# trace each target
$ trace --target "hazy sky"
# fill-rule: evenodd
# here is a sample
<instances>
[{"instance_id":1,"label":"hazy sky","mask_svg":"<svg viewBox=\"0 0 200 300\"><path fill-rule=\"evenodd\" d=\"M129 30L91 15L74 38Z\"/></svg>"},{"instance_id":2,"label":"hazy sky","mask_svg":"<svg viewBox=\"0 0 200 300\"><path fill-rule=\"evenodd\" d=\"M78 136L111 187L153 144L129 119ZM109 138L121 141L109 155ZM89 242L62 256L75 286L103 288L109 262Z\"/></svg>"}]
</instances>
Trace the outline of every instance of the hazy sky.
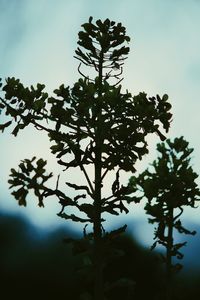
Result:
<instances>
[{"instance_id":1,"label":"hazy sky","mask_svg":"<svg viewBox=\"0 0 200 300\"><path fill-rule=\"evenodd\" d=\"M0 77L16 76L26 85L34 84L38 82L45 83L49 93L61 84L72 85L79 77L77 70L78 63L73 57L76 46L78 32L82 23L87 21L90 16L103 19L108 18L121 23L127 27L127 33L131 38L130 47L131 51L124 68L124 76L123 87L134 94L144 90L149 95L168 93L173 109L173 120L168 137L174 137L182 135L190 142L190 146L194 148L193 162L195 171L200 173L200 141L199 137L200 125L200 33L200 1L196 0L101 0L78 0L74 1L68 0L0 0ZM26 209L19 207L8 191L7 181L10 168L18 165L20 159L29 158L35 155L49 159L49 168L57 172L55 162L49 153L47 139L42 136L38 137L34 130L29 129L16 138L12 137L9 132L0 136L1 153L0 160L2 174L0 184L1 189L0 204L0 209L11 211L26 215L36 224L48 226L60 222L56 214L58 209L54 203L47 203L47 209L39 209L33 198ZM159 141L157 137L151 137L150 141L151 145L151 155L144 159L143 163L139 165L139 169L146 167L148 162L155 158L155 144ZM199 210L187 212L187 218L192 218L192 221L200 223ZM137 208L134 214L128 218L139 218L141 213Z\"/></svg>"}]
</instances>

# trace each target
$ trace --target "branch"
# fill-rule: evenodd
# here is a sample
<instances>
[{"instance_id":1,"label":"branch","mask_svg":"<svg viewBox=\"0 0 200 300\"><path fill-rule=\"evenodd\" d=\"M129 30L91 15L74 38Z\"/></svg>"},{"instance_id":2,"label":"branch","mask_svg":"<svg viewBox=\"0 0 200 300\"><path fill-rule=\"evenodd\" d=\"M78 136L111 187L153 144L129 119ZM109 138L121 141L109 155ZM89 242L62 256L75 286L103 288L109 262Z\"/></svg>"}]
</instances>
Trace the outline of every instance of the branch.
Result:
<instances>
[{"instance_id":1,"label":"branch","mask_svg":"<svg viewBox=\"0 0 200 300\"><path fill-rule=\"evenodd\" d=\"M81 164L79 165L81 170L82 170L89 185L91 190L91 194L94 194L94 189L88 175L83 165Z\"/></svg>"},{"instance_id":2,"label":"branch","mask_svg":"<svg viewBox=\"0 0 200 300\"><path fill-rule=\"evenodd\" d=\"M76 56L73 57L77 59L87 66L89 66L91 65L85 62L80 58Z\"/></svg>"},{"instance_id":3,"label":"branch","mask_svg":"<svg viewBox=\"0 0 200 300\"><path fill-rule=\"evenodd\" d=\"M78 71L80 75L81 75L86 79L90 81L95 82L95 80L93 80L83 74L80 70L81 62L78 67Z\"/></svg>"},{"instance_id":4,"label":"branch","mask_svg":"<svg viewBox=\"0 0 200 300\"><path fill-rule=\"evenodd\" d=\"M106 198L103 198L102 201L104 203L113 198L115 196L113 195L110 196ZM114 200L113 199L113 201L114 201Z\"/></svg>"},{"instance_id":5,"label":"branch","mask_svg":"<svg viewBox=\"0 0 200 300\"><path fill-rule=\"evenodd\" d=\"M174 221L179 218L182 214L183 212L183 208L181 207L179 207L180 211L180 213L173 218L173 222Z\"/></svg>"},{"instance_id":6,"label":"branch","mask_svg":"<svg viewBox=\"0 0 200 300\"><path fill-rule=\"evenodd\" d=\"M0 99L5 105L10 107L11 109L11 107L1 96Z\"/></svg>"},{"instance_id":7,"label":"branch","mask_svg":"<svg viewBox=\"0 0 200 300\"><path fill-rule=\"evenodd\" d=\"M103 181L103 180L108 172L109 172L109 169L106 169L101 178L101 181Z\"/></svg>"},{"instance_id":8,"label":"branch","mask_svg":"<svg viewBox=\"0 0 200 300\"><path fill-rule=\"evenodd\" d=\"M90 195L94 194L94 189L87 173L82 163L80 161L78 165L77 166L77 167L79 166L81 170L81 172L82 170L84 174L89 186L91 190L90 194L92 194ZM69 168L69 164L71 163L67 163L63 161L60 159L58 162L59 164L65 166L67 170Z\"/></svg>"},{"instance_id":9,"label":"branch","mask_svg":"<svg viewBox=\"0 0 200 300\"><path fill-rule=\"evenodd\" d=\"M112 86L114 87L120 83L124 78L121 79L115 84Z\"/></svg>"},{"instance_id":10,"label":"branch","mask_svg":"<svg viewBox=\"0 0 200 300\"><path fill-rule=\"evenodd\" d=\"M52 129L49 129L42 125L37 123L35 120L31 120L31 122L35 127L36 129L40 130L44 130L48 132L49 133L53 131ZM23 120L25 117L22 116Z\"/></svg>"},{"instance_id":11,"label":"branch","mask_svg":"<svg viewBox=\"0 0 200 300\"><path fill-rule=\"evenodd\" d=\"M57 178L56 187L56 191L58 188L60 176L60 173Z\"/></svg>"},{"instance_id":12,"label":"branch","mask_svg":"<svg viewBox=\"0 0 200 300\"><path fill-rule=\"evenodd\" d=\"M85 125L85 126L88 131L87 134L89 133L91 138L92 138L93 140L94 136L90 128L86 122ZM81 128L81 130L82 130L82 129Z\"/></svg>"},{"instance_id":13,"label":"branch","mask_svg":"<svg viewBox=\"0 0 200 300\"><path fill-rule=\"evenodd\" d=\"M67 182L65 182L68 186L75 189L76 190L87 190L85 191L89 194L88 195L92 197L93 196L88 187L89 186L85 186L79 185L81 186Z\"/></svg>"}]
</instances>

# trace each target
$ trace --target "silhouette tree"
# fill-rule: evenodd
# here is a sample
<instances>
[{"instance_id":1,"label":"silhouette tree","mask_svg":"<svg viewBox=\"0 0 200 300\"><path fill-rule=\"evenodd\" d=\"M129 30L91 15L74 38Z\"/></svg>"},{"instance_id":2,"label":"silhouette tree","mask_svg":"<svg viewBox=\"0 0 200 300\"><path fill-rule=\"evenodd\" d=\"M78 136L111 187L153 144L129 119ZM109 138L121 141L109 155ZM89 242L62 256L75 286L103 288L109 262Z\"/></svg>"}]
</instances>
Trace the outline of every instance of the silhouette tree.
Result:
<instances>
[{"instance_id":1,"label":"silhouette tree","mask_svg":"<svg viewBox=\"0 0 200 300\"><path fill-rule=\"evenodd\" d=\"M163 140L164 136L161 132L162 126L167 133L170 125L171 113L167 95L153 97L149 97L143 92L133 97L128 91L123 92L120 83L122 79L122 67L130 49L125 44L131 40L126 34L126 30L121 23L116 23L107 19L105 21L97 20L94 24L91 16L88 22L82 25L83 30L79 32L78 46L75 57L80 61L78 70L82 77L76 82L72 88L62 85L54 91L54 96L49 96L44 90L45 86L37 83L37 87L24 87L19 79L8 78L2 89L2 95L0 99L0 108L10 120L0 125L0 131L15 123L12 133L15 136L27 126L32 125L37 129L47 133L50 141L54 143L51 147L51 152L56 155L57 162L67 170L71 168L79 168L86 181L86 185L80 185L76 183L66 182L67 187L71 188L78 192L83 191L74 197L70 197L71 192L65 193L59 187L59 176L58 176L55 189L49 188L47 182L53 175L46 172L46 160L34 158L23 160L19 165L18 171L11 169L10 187L15 189L12 193L20 205L26 206L26 199L30 190L34 191L40 207L44 206L44 199L50 196L57 198L62 207L58 216L64 219L84 223L84 239L75 244L77 252L84 251L87 255L87 267L91 269L94 280L94 300L104 299L103 276L103 270L109 256L109 243L119 234L125 231L126 225L109 233L105 231L103 225L105 212L116 216L123 212L128 213L127 204L134 202L135 198L131 196L132 187L120 185L120 171L135 172L135 162L148 152L148 146L146 140L148 134L155 133ZM114 172L116 178L110 188L110 195L102 195L102 187L110 172ZM89 175L88 169L89 165L93 165L94 177ZM66 209L71 206L79 211L76 213L70 213ZM83 68L89 67L92 75L86 76ZM86 228L88 224L92 225L92 232L87 233Z\"/></svg>"},{"instance_id":2,"label":"silhouette tree","mask_svg":"<svg viewBox=\"0 0 200 300\"><path fill-rule=\"evenodd\" d=\"M195 181L198 176L193 170L190 164L192 149L188 147L188 142L182 137L178 138L175 138L174 141L167 140L163 143L157 145L157 149L159 153L159 158L152 163L150 168L141 173L138 177L134 176L130 178L130 185L141 192L139 199L145 197L148 201L145 206L146 213L151 216L148 221L153 224L156 223L155 233L154 237L155 241L152 246L151 249L155 248L158 243L166 248L166 254L163 258L166 268L166 273L168 293L170 295L170 285L174 272L181 269L182 265L179 263L173 264L173 258L182 259L183 255L180 251L181 248L186 245L186 242L176 243L174 241L174 229L181 233L195 235L196 231L190 231L183 226L180 218L183 213L184 206L188 206L195 208L196 201L200 201L200 191Z\"/></svg>"}]
</instances>

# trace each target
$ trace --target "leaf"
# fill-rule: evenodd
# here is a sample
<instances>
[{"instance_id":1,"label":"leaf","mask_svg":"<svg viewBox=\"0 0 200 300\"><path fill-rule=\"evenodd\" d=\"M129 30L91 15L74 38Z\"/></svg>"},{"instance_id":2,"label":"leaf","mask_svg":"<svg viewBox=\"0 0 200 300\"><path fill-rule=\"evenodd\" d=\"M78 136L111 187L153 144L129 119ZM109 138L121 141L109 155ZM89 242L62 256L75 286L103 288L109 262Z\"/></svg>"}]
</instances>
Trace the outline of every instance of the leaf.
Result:
<instances>
[{"instance_id":1,"label":"leaf","mask_svg":"<svg viewBox=\"0 0 200 300\"><path fill-rule=\"evenodd\" d=\"M115 194L115 192L119 190L119 169L118 172L116 174L116 178L114 182L113 181L112 189L112 193Z\"/></svg>"},{"instance_id":2,"label":"leaf","mask_svg":"<svg viewBox=\"0 0 200 300\"><path fill-rule=\"evenodd\" d=\"M45 107L45 103L43 99L38 99L40 100L36 100L34 103L34 104L33 108L38 112L43 108Z\"/></svg>"},{"instance_id":3,"label":"leaf","mask_svg":"<svg viewBox=\"0 0 200 300\"><path fill-rule=\"evenodd\" d=\"M3 132L5 128L12 124L12 121L9 121L3 124L0 124L0 130Z\"/></svg>"},{"instance_id":4,"label":"leaf","mask_svg":"<svg viewBox=\"0 0 200 300\"><path fill-rule=\"evenodd\" d=\"M26 124L18 124L14 129L12 132L13 135L16 136L17 136L17 135L19 131L20 130L24 129L26 126Z\"/></svg>"},{"instance_id":5,"label":"leaf","mask_svg":"<svg viewBox=\"0 0 200 300\"><path fill-rule=\"evenodd\" d=\"M58 121L57 121L55 129L57 130L55 131L59 131L61 126L61 123Z\"/></svg>"},{"instance_id":6,"label":"leaf","mask_svg":"<svg viewBox=\"0 0 200 300\"><path fill-rule=\"evenodd\" d=\"M164 94L162 98L163 101L167 101L169 97L168 96L167 94Z\"/></svg>"},{"instance_id":7,"label":"leaf","mask_svg":"<svg viewBox=\"0 0 200 300\"><path fill-rule=\"evenodd\" d=\"M120 210L121 214L123 211L127 214L129 211L125 206L121 200L120 202L120 206L119 204Z\"/></svg>"},{"instance_id":8,"label":"leaf","mask_svg":"<svg viewBox=\"0 0 200 300\"><path fill-rule=\"evenodd\" d=\"M73 214L69 215L65 213L58 213L57 215L62 218L66 219L67 220L71 220L75 222L79 222L84 223L91 222L91 221L90 219L86 219L76 216Z\"/></svg>"},{"instance_id":9,"label":"leaf","mask_svg":"<svg viewBox=\"0 0 200 300\"><path fill-rule=\"evenodd\" d=\"M44 167L47 163L47 161L46 161L41 158L42 159L40 159L36 162L38 169L40 169Z\"/></svg>"},{"instance_id":10,"label":"leaf","mask_svg":"<svg viewBox=\"0 0 200 300\"><path fill-rule=\"evenodd\" d=\"M86 203L84 203L79 206L79 210L84 212L91 220L94 219L94 215L95 211L94 209L94 205Z\"/></svg>"},{"instance_id":11,"label":"leaf","mask_svg":"<svg viewBox=\"0 0 200 300\"><path fill-rule=\"evenodd\" d=\"M17 201L18 199L18 204L21 206L26 206L26 197L28 193L28 191L26 190L22 187L17 190L12 192L12 194L16 199Z\"/></svg>"},{"instance_id":12,"label":"leaf","mask_svg":"<svg viewBox=\"0 0 200 300\"><path fill-rule=\"evenodd\" d=\"M156 247L157 243L157 242L158 241L154 242L150 249L151 250L152 250Z\"/></svg>"},{"instance_id":13,"label":"leaf","mask_svg":"<svg viewBox=\"0 0 200 300\"><path fill-rule=\"evenodd\" d=\"M125 225L115 230L111 231L105 235L104 239L107 239L112 240L119 236L119 235L124 233L126 230L127 226L125 223Z\"/></svg>"},{"instance_id":14,"label":"leaf","mask_svg":"<svg viewBox=\"0 0 200 300\"><path fill-rule=\"evenodd\" d=\"M77 200L81 199L82 198L86 199L84 198L86 198L86 194L82 194L78 195L74 197L74 201L77 202Z\"/></svg>"},{"instance_id":15,"label":"leaf","mask_svg":"<svg viewBox=\"0 0 200 300\"><path fill-rule=\"evenodd\" d=\"M74 206L75 204L73 200L69 197L65 196L64 198L60 198L59 202L63 207L70 206Z\"/></svg>"},{"instance_id":16,"label":"leaf","mask_svg":"<svg viewBox=\"0 0 200 300\"><path fill-rule=\"evenodd\" d=\"M40 91L42 91L45 87L45 85L43 84L38 83L37 85L37 89Z\"/></svg>"},{"instance_id":17,"label":"leaf","mask_svg":"<svg viewBox=\"0 0 200 300\"><path fill-rule=\"evenodd\" d=\"M27 169L24 164L25 163L20 163L19 166L23 173L26 173L28 175Z\"/></svg>"}]
</instances>

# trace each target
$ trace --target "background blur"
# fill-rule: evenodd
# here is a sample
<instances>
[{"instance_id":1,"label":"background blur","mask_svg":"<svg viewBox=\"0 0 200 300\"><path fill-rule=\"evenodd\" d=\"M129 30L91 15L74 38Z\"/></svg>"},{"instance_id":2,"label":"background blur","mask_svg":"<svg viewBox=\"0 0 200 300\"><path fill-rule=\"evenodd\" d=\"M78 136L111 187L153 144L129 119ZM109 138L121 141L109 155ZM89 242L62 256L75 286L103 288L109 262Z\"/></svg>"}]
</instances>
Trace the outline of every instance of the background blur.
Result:
<instances>
[{"instance_id":1,"label":"background blur","mask_svg":"<svg viewBox=\"0 0 200 300\"><path fill-rule=\"evenodd\" d=\"M200 23L200 0L126 0L122 1L118 0L78 0L74 1L70 0L0 0L0 75L2 79L13 76L20 79L25 85L44 83L49 94L61 84L72 85L80 77L77 70L78 62L73 56L77 45L77 36L82 24L88 20L89 16L93 16L95 20L108 18L117 22L121 22L127 29L127 33L131 38L129 58L125 61L123 88L128 90L133 94L145 91L149 96L157 94L168 94L172 104L173 120L168 137L173 138L183 135L194 149L192 162L194 170L200 174L200 141L199 137L200 123L199 113L200 109L200 37L199 33ZM8 129L0 138L0 164L1 168L0 191L0 210L3 215L10 215L24 218L30 222L37 232L42 232L50 234L57 229L66 227L66 223L55 215L59 210L57 203L47 202L44 209L38 208L34 197L30 195L30 200L26 208L19 207L9 191L7 182L10 168L17 166L21 159L30 158L34 155L48 159L48 170L53 171L55 175L61 172L65 180L77 180L77 174L69 173L65 175L57 166L55 159L49 151L49 143L46 136L29 128L23 132L16 138L10 134ZM148 223L141 204L132 208L130 215L109 219L107 223L107 229L126 223L130 224L128 231L141 244L147 248L152 244L153 226ZM200 266L194 260L200 246L200 229L195 237L187 238L188 242L185 259L188 268ZM182 222L192 230L200 228L200 208L195 210L187 209ZM158 136L149 137L149 145L150 153L137 166L139 172L146 168L151 161L156 158L155 146L159 141ZM79 235L82 228L69 222L67 228ZM132 174L127 174L122 178L126 182Z\"/></svg>"}]
</instances>

